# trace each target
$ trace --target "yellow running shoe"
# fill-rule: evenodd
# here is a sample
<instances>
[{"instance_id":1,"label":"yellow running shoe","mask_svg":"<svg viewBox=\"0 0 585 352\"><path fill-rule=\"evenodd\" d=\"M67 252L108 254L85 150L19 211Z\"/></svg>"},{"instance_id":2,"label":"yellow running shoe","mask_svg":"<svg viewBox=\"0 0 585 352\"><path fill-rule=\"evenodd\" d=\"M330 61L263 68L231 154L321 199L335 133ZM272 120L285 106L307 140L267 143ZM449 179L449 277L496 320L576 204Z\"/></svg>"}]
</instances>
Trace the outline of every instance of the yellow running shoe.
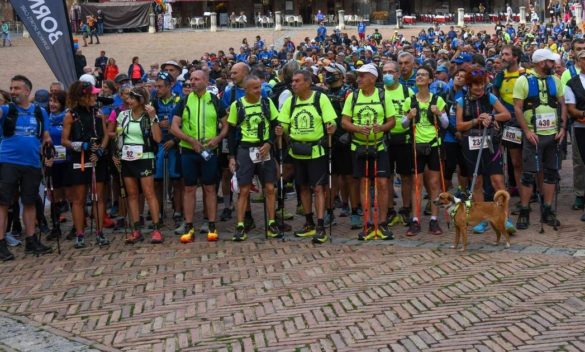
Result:
<instances>
[{"instance_id":1,"label":"yellow running shoe","mask_svg":"<svg viewBox=\"0 0 585 352\"><path fill-rule=\"evenodd\" d=\"M180 238L180 242L186 244L184 243L189 243L194 242L195 238L195 229L193 228L191 228L187 233L183 234Z\"/></svg>"}]
</instances>

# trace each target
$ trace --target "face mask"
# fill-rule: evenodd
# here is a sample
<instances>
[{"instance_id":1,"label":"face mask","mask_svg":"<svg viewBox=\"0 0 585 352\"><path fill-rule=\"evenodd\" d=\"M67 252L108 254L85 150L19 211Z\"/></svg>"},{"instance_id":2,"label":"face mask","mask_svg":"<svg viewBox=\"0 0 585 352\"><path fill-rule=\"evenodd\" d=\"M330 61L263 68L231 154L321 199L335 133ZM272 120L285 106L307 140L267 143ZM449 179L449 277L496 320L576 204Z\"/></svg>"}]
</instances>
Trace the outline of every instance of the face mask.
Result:
<instances>
[{"instance_id":1,"label":"face mask","mask_svg":"<svg viewBox=\"0 0 585 352\"><path fill-rule=\"evenodd\" d=\"M384 73L383 78L384 85L388 86L392 86L394 82L394 76L391 74L385 74Z\"/></svg>"}]
</instances>

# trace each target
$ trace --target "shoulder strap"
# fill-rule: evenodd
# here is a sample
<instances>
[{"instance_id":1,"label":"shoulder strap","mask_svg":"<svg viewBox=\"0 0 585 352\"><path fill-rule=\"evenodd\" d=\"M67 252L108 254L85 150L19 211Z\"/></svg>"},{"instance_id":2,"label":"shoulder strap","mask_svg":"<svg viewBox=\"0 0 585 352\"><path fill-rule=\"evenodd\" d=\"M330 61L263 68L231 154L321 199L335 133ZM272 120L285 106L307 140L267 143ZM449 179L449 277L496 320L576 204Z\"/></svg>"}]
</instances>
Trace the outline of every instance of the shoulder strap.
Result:
<instances>
[{"instance_id":1,"label":"shoulder strap","mask_svg":"<svg viewBox=\"0 0 585 352\"><path fill-rule=\"evenodd\" d=\"M230 96L230 104L236 100L236 85L232 85L231 87Z\"/></svg>"},{"instance_id":2,"label":"shoulder strap","mask_svg":"<svg viewBox=\"0 0 585 352\"><path fill-rule=\"evenodd\" d=\"M408 88L405 84L401 84L403 91L403 97L405 100L408 96L409 98L409 93Z\"/></svg>"},{"instance_id":3,"label":"shoulder strap","mask_svg":"<svg viewBox=\"0 0 585 352\"><path fill-rule=\"evenodd\" d=\"M567 66L569 67L568 68L570 73L571 78L576 76L577 74L576 69L574 65L575 64L571 64Z\"/></svg>"},{"instance_id":4,"label":"shoulder strap","mask_svg":"<svg viewBox=\"0 0 585 352\"><path fill-rule=\"evenodd\" d=\"M352 103L351 107L352 113L353 114L357 101L359 94L359 89L354 89L352 92Z\"/></svg>"},{"instance_id":5,"label":"shoulder strap","mask_svg":"<svg viewBox=\"0 0 585 352\"><path fill-rule=\"evenodd\" d=\"M41 140L42 136L44 129L44 121L43 114L41 108L38 104L35 104L35 110L34 114L37 121L37 137Z\"/></svg>"},{"instance_id":6,"label":"shoulder strap","mask_svg":"<svg viewBox=\"0 0 585 352\"><path fill-rule=\"evenodd\" d=\"M269 98L265 97L261 97L261 109L265 119L268 121L272 120L271 119L271 115L270 102Z\"/></svg>"},{"instance_id":7,"label":"shoulder strap","mask_svg":"<svg viewBox=\"0 0 585 352\"><path fill-rule=\"evenodd\" d=\"M242 98L240 98L236 100L237 118L237 120L236 127L241 125L244 121L246 116L245 112L245 108L242 102Z\"/></svg>"},{"instance_id":8,"label":"shoulder strap","mask_svg":"<svg viewBox=\"0 0 585 352\"><path fill-rule=\"evenodd\" d=\"M548 95L552 97L556 97L557 93L556 89L556 85L553 76L548 76L546 77L547 91Z\"/></svg>"},{"instance_id":9,"label":"shoulder strap","mask_svg":"<svg viewBox=\"0 0 585 352\"><path fill-rule=\"evenodd\" d=\"M497 88L499 90L501 87L503 83L504 75L503 71L497 74L494 80L493 86Z\"/></svg>"},{"instance_id":10,"label":"shoulder strap","mask_svg":"<svg viewBox=\"0 0 585 352\"><path fill-rule=\"evenodd\" d=\"M385 97L385 90L382 86L382 88L378 88L378 93L380 102L382 106L384 116L382 117L383 119L383 121L386 117Z\"/></svg>"},{"instance_id":11,"label":"shoulder strap","mask_svg":"<svg viewBox=\"0 0 585 352\"><path fill-rule=\"evenodd\" d=\"M318 114L322 119L322 111L320 102L321 96L321 92L316 90L313 96L313 104Z\"/></svg>"},{"instance_id":12,"label":"shoulder strap","mask_svg":"<svg viewBox=\"0 0 585 352\"><path fill-rule=\"evenodd\" d=\"M428 106L427 113L427 117L429 121L433 126L434 124L434 118L431 118L432 114L431 109L432 106L437 104L438 99L438 95L436 94L432 94L431 92L431 99Z\"/></svg>"}]
</instances>

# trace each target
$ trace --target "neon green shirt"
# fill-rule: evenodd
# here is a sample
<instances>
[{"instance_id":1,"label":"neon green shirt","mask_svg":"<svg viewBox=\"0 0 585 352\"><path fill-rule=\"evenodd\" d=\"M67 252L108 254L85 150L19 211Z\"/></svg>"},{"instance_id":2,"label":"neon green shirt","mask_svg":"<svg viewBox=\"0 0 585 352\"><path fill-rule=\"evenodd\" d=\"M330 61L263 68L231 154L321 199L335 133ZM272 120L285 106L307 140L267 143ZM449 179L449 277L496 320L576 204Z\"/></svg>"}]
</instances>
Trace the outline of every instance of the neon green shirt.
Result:
<instances>
[{"instance_id":1,"label":"neon green shirt","mask_svg":"<svg viewBox=\"0 0 585 352\"><path fill-rule=\"evenodd\" d=\"M324 93L320 94L319 105L321 109L321 117L318 113L313 104L316 92L313 92L311 96L305 100L297 99L294 111L290 111L292 100L292 96L285 101L281 109L278 120L289 133L292 140L302 142L318 142L325 136L324 125L328 123L335 124L336 113L328 97ZM296 159L314 159L319 157L325 155L324 148L319 145L313 145L312 156L303 156L295 155L290 149L289 154Z\"/></svg>"},{"instance_id":2,"label":"neon green shirt","mask_svg":"<svg viewBox=\"0 0 585 352\"><path fill-rule=\"evenodd\" d=\"M386 97L384 103L385 107L382 106L377 88L371 96L365 96L360 89L356 103L352 111L353 97L353 92L349 94L345 101L342 113L343 116L351 117L352 123L357 126L371 126L374 124L382 125L389 119L395 118L397 114L392 101ZM369 143L373 145L376 140L379 144L379 149L383 150L384 146L381 142L384 135L383 131L375 134L373 131L367 137L360 133L356 133L352 134L352 150L356 150L356 144L361 145L365 145Z\"/></svg>"},{"instance_id":3,"label":"neon green shirt","mask_svg":"<svg viewBox=\"0 0 585 352\"><path fill-rule=\"evenodd\" d=\"M408 87L408 96L404 96L404 93L402 84L399 84L397 88L393 90L386 89L385 94L385 99L391 101L397 113L398 119L399 121L405 113L403 109L403 103L406 98L413 95L415 93ZM409 128L404 128L401 122L397 121L395 125L391 130L391 134L403 134L409 131Z\"/></svg>"},{"instance_id":4,"label":"neon green shirt","mask_svg":"<svg viewBox=\"0 0 585 352\"><path fill-rule=\"evenodd\" d=\"M562 87L566 86L567 83L572 77L569 69L566 69L563 73L561 77L561 84L564 86ZM576 65L575 64L575 69L578 76L581 72L581 69Z\"/></svg>"},{"instance_id":5,"label":"neon green shirt","mask_svg":"<svg viewBox=\"0 0 585 352\"><path fill-rule=\"evenodd\" d=\"M204 143L214 138L218 135L218 128L219 120L225 115L225 111L216 112L210 92L206 92L203 96L199 97L194 91L185 98L183 105L178 108L176 115L181 118L181 128L182 132L191 137L196 139L202 143ZM192 149L192 147L188 142L181 140L179 144L182 148Z\"/></svg>"},{"instance_id":6,"label":"neon green shirt","mask_svg":"<svg viewBox=\"0 0 585 352\"><path fill-rule=\"evenodd\" d=\"M260 100L256 103L249 103L246 99L246 97L242 97L241 100L245 113L245 117L241 125L242 141L250 143L258 143L269 139L270 122L265 123L262 141L259 139L258 130L261 122L267 120L263 113ZM231 105L228 119L228 123L233 126L238 125L238 116L237 101L234 101ZM270 110L270 116L267 117L268 121L272 121L278 118L278 110L270 99L268 99Z\"/></svg>"},{"instance_id":7,"label":"neon green shirt","mask_svg":"<svg viewBox=\"0 0 585 352\"><path fill-rule=\"evenodd\" d=\"M416 143L429 143L436 139L436 141L431 145L432 147L440 145L441 141L438 135L438 132L427 116L427 112L429 111L429 105L432 99L433 94L431 93L427 102L418 101L420 120L416 124L416 128L415 139ZM443 99L439 96L436 104L439 111L444 111L446 104ZM411 96L403 102L403 111L407 112L410 111L411 101Z\"/></svg>"},{"instance_id":8,"label":"neon green shirt","mask_svg":"<svg viewBox=\"0 0 585 352\"><path fill-rule=\"evenodd\" d=\"M535 109L538 121L537 124L541 126L537 130L537 135L553 135L557 133L556 123L557 125L559 122L559 117L556 109L547 105L548 101L546 83L546 79L538 79L539 95L541 104ZM516 99L524 100L528 97L529 89L528 79L525 75L517 79L514 87L513 98ZM530 109L523 112L524 118L530 130L534 130L534 126L532 121L533 111ZM564 93L561 82L557 77L553 76L556 88L556 97L563 97ZM552 123L556 124L553 126L547 126ZM550 121L551 116L553 117L552 122ZM549 118L548 122L543 120Z\"/></svg>"},{"instance_id":9,"label":"neon green shirt","mask_svg":"<svg viewBox=\"0 0 585 352\"><path fill-rule=\"evenodd\" d=\"M147 114L143 114L140 119L134 120L131 116L131 110L120 111L116 120L118 126L123 127L123 145L140 145L144 146L144 140L140 123L143 118L148 118ZM144 152L140 158L141 159L154 159L154 153L150 152Z\"/></svg>"}]
</instances>

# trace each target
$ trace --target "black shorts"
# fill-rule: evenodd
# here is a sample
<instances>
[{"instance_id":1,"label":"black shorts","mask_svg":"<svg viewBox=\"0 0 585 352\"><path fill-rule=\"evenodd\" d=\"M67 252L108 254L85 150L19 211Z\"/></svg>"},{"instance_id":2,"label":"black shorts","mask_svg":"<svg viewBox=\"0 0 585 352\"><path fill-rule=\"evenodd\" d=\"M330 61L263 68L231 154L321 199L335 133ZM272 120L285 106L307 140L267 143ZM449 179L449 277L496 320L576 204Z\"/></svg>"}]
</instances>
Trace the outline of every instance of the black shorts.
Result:
<instances>
[{"instance_id":1,"label":"black shorts","mask_svg":"<svg viewBox=\"0 0 585 352\"><path fill-rule=\"evenodd\" d=\"M494 152L492 153L489 148L484 148L482 153L481 160L478 167L478 175L492 176L493 175L503 175L503 159L499 144L495 143L493 145ZM467 168L472 175L475 171L475 166L477 162L479 154L479 150L469 150L469 139L465 136L460 144Z\"/></svg>"},{"instance_id":2,"label":"black shorts","mask_svg":"<svg viewBox=\"0 0 585 352\"><path fill-rule=\"evenodd\" d=\"M345 146L337 146L333 148L332 153L332 173L335 175L352 175L352 163L348 162L351 160L351 145Z\"/></svg>"},{"instance_id":3,"label":"black shorts","mask_svg":"<svg viewBox=\"0 0 585 352\"><path fill-rule=\"evenodd\" d=\"M557 155L557 143L554 139L555 135L546 135L548 136L539 135L538 137L539 141L538 146L539 164L539 171L543 171L545 169L556 170L560 170L560 161L561 155ZM536 146L535 146L523 137L522 164L522 168L523 172L529 172L533 173L537 171L536 158Z\"/></svg>"},{"instance_id":4,"label":"black shorts","mask_svg":"<svg viewBox=\"0 0 585 352\"><path fill-rule=\"evenodd\" d=\"M435 171L439 172L441 167L440 163L439 148L438 146L434 147L431 147L427 155L423 154L417 150L417 156L416 161L417 173L422 174L427 166L430 171Z\"/></svg>"},{"instance_id":5,"label":"black shorts","mask_svg":"<svg viewBox=\"0 0 585 352\"><path fill-rule=\"evenodd\" d=\"M458 142L445 142L442 146L442 150L445 169L444 170L444 175L445 179L451 179L456 170L456 167L459 166L461 177L468 177L469 175L466 162L463 154L461 144Z\"/></svg>"},{"instance_id":6,"label":"black shorts","mask_svg":"<svg viewBox=\"0 0 585 352\"><path fill-rule=\"evenodd\" d=\"M0 205L9 206L13 204L15 195L19 191L23 205L30 205L35 204L35 201L38 195L40 183L42 178L42 172L40 168L34 168L36 167L4 163L0 163Z\"/></svg>"},{"instance_id":7,"label":"black shorts","mask_svg":"<svg viewBox=\"0 0 585 352\"><path fill-rule=\"evenodd\" d=\"M291 158L294 164L295 172L295 180L297 184L313 187L319 185L325 185L328 181L328 161L326 156L322 156L315 159L299 159Z\"/></svg>"},{"instance_id":8,"label":"black shorts","mask_svg":"<svg viewBox=\"0 0 585 352\"><path fill-rule=\"evenodd\" d=\"M69 171L67 175L67 184L71 186L82 185L90 185L92 181L92 175L93 167L88 167L89 163L85 163L85 167L83 172L79 163L73 162L69 164ZM105 159L98 161L96 171L96 182L102 183L106 181L107 177L107 171L108 167L107 163Z\"/></svg>"},{"instance_id":9,"label":"black shorts","mask_svg":"<svg viewBox=\"0 0 585 352\"><path fill-rule=\"evenodd\" d=\"M254 164L250 157L248 148L240 147L238 149L236 161L237 161L237 169L236 174L239 185L252 185L252 180L254 175L258 175L262 184L271 183L275 183L277 179L276 175L277 171L276 162L273 156L267 161Z\"/></svg>"},{"instance_id":10,"label":"black shorts","mask_svg":"<svg viewBox=\"0 0 585 352\"><path fill-rule=\"evenodd\" d=\"M220 171L225 169L229 168L229 154L225 153L219 153L218 158L219 165Z\"/></svg>"},{"instance_id":11,"label":"black shorts","mask_svg":"<svg viewBox=\"0 0 585 352\"><path fill-rule=\"evenodd\" d=\"M154 176L154 159L139 159L141 160L129 161L122 160L122 167L121 169L122 173L122 177L128 177L138 179L145 177Z\"/></svg>"},{"instance_id":12,"label":"black shorts","mask_svg":"<svg viewBox=\"0 0 585 352\"><path fill-rule=\"evenodd\" d=\"M54 163L51 169L51 179L53 188L56 189L67 187L71 186L68 175L71 171L71 162L67 161L59 163Z\"/></svg>"},{"instance_id":13,"label":"black shorts","mask_svg":"<svg viewBox=\"0 0 585 352\"><path fill-rule=\"evenodd\" d=\"M368 162L368 177L373 178L374 174L374 166L378 167L376 175L380 177L390 178L391 174L389 170L389 161L388 152L384 150L385 151L377 151L376 156L377 165L374 165L374 159L367 160ZM354 178L364 178L366 170L366 158L358 158L356 152L352 152L352 158L353 172L352 174Z\"/></svg>"},{"instance_id":14,"label":"black shorts","mask_svg":"<svg viewBox=\"0 0 585 352\"><path fill-rule=\"evenodd\" d=\"M413 171L413 155L412 144L396 144L388 146L389 166L390 174L407 175L412 175Z\"/></svg>"},{"instance_id":15,"label":"black shorts","mask_svg":"<svg viewBox=\"0 0 585 352\"><path fill-rule=\"evenodd\" d=\"M210 158L206 161L201 155L201 154L185 148L181 148L181 169L184 182L186 187L195 186L199 183L203 185L216 185L220 180L219 176L218 157L216 153L212 151Z\"/></svg>"}]
</instances>

